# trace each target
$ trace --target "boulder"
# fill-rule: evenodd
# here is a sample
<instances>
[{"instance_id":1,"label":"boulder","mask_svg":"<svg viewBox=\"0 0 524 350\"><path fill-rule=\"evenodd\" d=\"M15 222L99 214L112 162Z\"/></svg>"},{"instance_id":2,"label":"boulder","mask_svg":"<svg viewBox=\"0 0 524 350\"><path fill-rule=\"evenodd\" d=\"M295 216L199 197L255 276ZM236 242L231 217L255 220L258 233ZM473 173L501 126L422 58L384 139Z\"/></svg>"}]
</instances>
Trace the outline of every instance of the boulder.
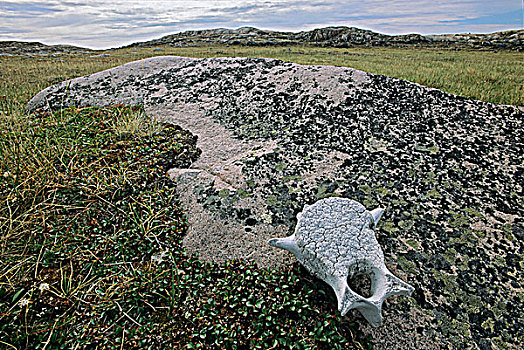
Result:
<instances>
[{"instance_id":1,"label":"boulder","mask_svg":"<svg viewBox=\"0 0 524 350\"><path fill-rule=\"evenodd\" d=\"M156 57L54 85L42 91L29 102L26 110L53 109L75 105L142 104L151 116L177 124L198 136L197 146L203 151L200 158L186 169L173 169L170 173L177 183L190 226L184 241L188 254L198 253L200 259L218 262L236 258L253 260L261 266L278 268L294 262L293 254L267 246L268 239L292 235L298 214L307 205L328 197L352 198L368 208L382 207L386 209L375 231L378 243L382 246L388 270L414 287L413 297L389 298L384 305L384 327L374 328L362 321L360 330L373 338L378 348L437 348L470 346L483 349L521 345L524 326L523 298L524 174L524 113L520 108L475 101L409 82L342 67L301 65L268 59L233 58L197 59L177 57Z\"/></svg>"}]
</instances>

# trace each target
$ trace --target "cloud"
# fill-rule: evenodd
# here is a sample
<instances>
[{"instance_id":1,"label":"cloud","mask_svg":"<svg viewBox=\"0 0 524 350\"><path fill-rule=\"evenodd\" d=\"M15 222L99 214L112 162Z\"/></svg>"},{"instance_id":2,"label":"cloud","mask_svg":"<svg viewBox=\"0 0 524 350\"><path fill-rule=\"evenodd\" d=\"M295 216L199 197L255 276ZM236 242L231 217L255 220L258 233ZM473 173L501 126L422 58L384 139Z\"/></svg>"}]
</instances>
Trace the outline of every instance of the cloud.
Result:
<instances>
[{"instance_id":1,"label":"cloud","mask_svg":"<svg viewBox=\"0 0 524 350\"><path fill-rule=\"evenodd\" d=\"M60 12L61 10L56 8L52 3L28 2L16 2L0 1L0 14L11 13L17 16L25 16L29 15L32 16L41 14L45 13Z\"/></svg>"},{"instance_id":2,"label":"cloud","mask_svg":"<svg viewBox=\"0 0 524 350\"><path fill-rule=\"evenodd\" d=\"M522 11L516 10L504 13L500 13L472 18L467 18L450 20L440 21L439 22L444 24L459 25L499 25L514 24L516 28L521 24L522 18Z\"/></svg>"},{"instance_id":3,"label":"cloud","mask_svg":"<svg viewBox=\"0 0 524 350\"><path fill-rule=\"evenodd\" d=\"M5 34L25 34L29 32L27 30L19 29L15 29L8 27L0 26L0 35Z\"/></svg>"},{"instance_id":4,"label":"cloud","mask_svg":"<svg viewBox=\"0 0 524 350\"><path fill-rule=\"evenodd\" d=\"M155 38L180 31L221 27L233 28L241 26L254 26L263 29L298 31L333 25L354 26L390 34L399 34L413 32L428 34L447 32L482 32L516 28L520 26L520 3L514 0L462 0L422 1L402 0L391 1L379 0L370 1L362 0L334 1L330 0L202 0L198 1L180 0L129 0L117 2L113 0L68 1L52 0L43 1L19 0L15 1L0 1L0 21L3 29L0 33L0 40L35 40L50 43L66 43L97 48L113 47Z\"/></svg>"}]
</instances>

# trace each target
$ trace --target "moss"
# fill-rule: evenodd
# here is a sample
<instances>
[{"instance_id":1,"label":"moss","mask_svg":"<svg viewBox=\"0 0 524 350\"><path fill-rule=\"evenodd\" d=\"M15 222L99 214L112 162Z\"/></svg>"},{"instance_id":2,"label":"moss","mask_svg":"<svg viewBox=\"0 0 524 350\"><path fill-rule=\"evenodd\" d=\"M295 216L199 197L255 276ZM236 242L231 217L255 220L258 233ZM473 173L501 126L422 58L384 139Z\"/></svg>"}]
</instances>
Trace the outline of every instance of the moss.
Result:
<instances>
[{"instance_id":1,"label":"moss","mask_svg":"<svg viewBox=\"0 0 524 350\"><path fill-rule=\"evenodd\" d=\"M478 246L479 237L475 235L474 230L468 229L466 229L462 231L461 236L468 246L468 247L475 248Z\"/></svg>"},{"instance_id":2,"label":"moss","mask_svg":"<svg viewBox=\"0 0 524 350\"><path fill-rule=\"evenodd\" d=\"M242 189L238 189L237 192L237 193L240 198L247 198L252 196L252 194Z\"/></svg>"},{"instance_id":3,"label":"moss","mask_svg":"<svg viewBox=\"0 0 524 350\"><path fill-rule=\"evenodd\" d=\"M378 206L379 205L378 202L373 198L371 198L367 197L369 198L364 199L362 203L366 208L374 208Z\"/></svg>"},{"instance_id":4,"label":"moss","mask_svg":"<svg viewBox=\"0 0 524 350\"><path fill-rule=\"evenodd\" d=\"M482 239L486 237L487 236L486 232L479 230L473 230L474 235L476 236L480 239Z\"/></svg>"},{"instance_id":5,"label":"moss","mask_svg":"<svg viewBox=\"0 0 524 350\"><path fill-rule=\"evenodd\" d=\"M493 264L497 266L502 267L506 266L506 262L504 258L498 255L497 255L493 257Z\"/></svg>"},{"instance_id":6,"label":"moss","mask_svg":"<svg viewBox=\"0 0 524 350\"><path fill-rule=\"evenodd\" d=\"M442 271L433 270L433 274L436 280L441 281L443 282L446 289L451 292L455 291L456 287L457 287L456 280L456 276Z\"/></svg>"},{"instance_id":7,"label":"moss","mask_svg":"<svg viewBox=\"0 0 524 350\"><path fill-rule=\"evenodd\" d=\"M390 235L392 235L400 231L397 227L392 221L389 220L382 223L382 230L386 232Z\"/></svg>"},{"instance_id":8,"label":"moss","mask_svg":"<svg viewBox=\"0 0 524 350\"><path fill-rule=\"evenodd\" d=\"M331 186L331 184L322 184L317 188L317 192L315 196L316 198L321 199L331 197L339 197L340 195L336 193L332 192L335 187Z\"/></svg>"},{"instance_id":9,"label":"moss","mask_svg":"<svg viewBox=\"0 0 524 350\"><path fill-rule=\"evenodd\" d=\"M474 208L469 207L464 210L468 215L469 216L478 217L476 218L484 219L484 217L478 210Z\"/></svg>"},{"instance_id":10,"label":"moss","mask_svg":"<svg viewBox=\"0 0 524 350\"><path fill-rule=\"evenodd\" d=\"M393 199L392 201L392 205L401 207L408 203L407 201L399 199Z\"/></svg>"},{"instance_id":11,"label":"moss","mask_svg":"<svg viewBox=\"0 0 524 350\"><path fill-rule=\"evenodd\" d=\"M426 196L429 198L442 198L442 195L434 188L432 189L428 192Z\"/></svg>"},{"instance_id":12,"label":"moss","mask_svg":"<svg viewBox=\"0 0 524 350\"><path fill-rule=\"evenodd\" d=\"M505 303L504 303L500 300L498 300L494 306L493 305L492 310L494 314L497 319L503 317L507 312Z\"/></svg>"},{"instance_id":13,"label":"moss","mask_svg":"<svg viewBox=\"0 0 524 350\"><path fill-rule=\"evenodd\" d=\"M469 339L471 336L471 331L469 325L469 320L467 319L467 315L462 314L458 314L457 319L452 320L452 325L457 333L461 334L464 338Z\"/></svg>"},{"instance_id":14,"label":"moss","mask_svg":"<svg viewBox=\"0 0 524 350\"><path fill-rule=\"evenodd\" d=\"M398 224L399 227L403 230L410 230L414 225L415 224L413 220L400 220Z\"/></svg>"},{"instance_id":15,"label":"moss","mask_svg":"<svg viewBox=\"0 0 524 350\"><path fill-rule=\"evenodd\" d=\"M283 182L286 183L293 181L301 182L302 181L302 177L298 175L295 175L291 176L283 176L282 179Z\"/></svg>"},{"instance_id":16,"label":"moss","mask_svg":"<svg viewBox=\"0 0 524 350\"><path fill-rule=\"evenodd\" d=\"M302 189L298 188L289 187L288 189L288 193L291 194L299 193L302 191L300 190Z\"/></svg>"},{"instance_id":17,"label":"moss","mask_svg":"<svg viewBox=\"0 0 524 350\"><path fill-rule=\"evenodd\" d=\"M391 192L390 190L384 187L379 187L374 190L379 194L383 196L386 196L390 194Z\"/></svg>"},{"instance_id":18,"label":"moss","mask_svg":"<svg viewBox=\"0 0 524 350\"><path fill-rule=\"evenodd\" d=\"M455 262L457 258L458 253L457 252L454 248L448 248L442 255L451 265L455 265Z\"/></svg>"},{"instance_id":19,"label":"moss","mask_svg":"<svg viewBox=\"0 0 524 350\"><path fill-rule=\"evenodd\" d=\"M366 193L366 195L371 193L371 187L367 185L362 185L358 186L358 189L364 193L365 195Z\"/></svg>"},{"instance_id":20,"label":"moss","mask_svg":"<svg viewBox=\"0 0 524 350\"><path fill-rule=\"evenodd\" d=\"M494 323L493 319L489 318L488 319L481 323L481 327L487 330L491 333L495 332L494 331Z\"/></svg>"},{"instance_id":21,"label":"moss","mask_svg":"<svg viewBox=\"0 0 524 350\"><path fill-rule=\"evenodd\" d=\"M452 211L449 212L452 216L453 220L449 222L450 226L453 227L464 227L469 226L469 218L461 213Z\"/></svg>"},{"instance_id":22,"label":"moss","mask_svg":"<svg viewBox=\"0 0 524 350\"><path fill-rule=\"evenodd\" d=\"M427 173L427 179L426 177L423 181L423 183L428 184L435 184L437 182L436 179L436 174L433 172L431 171Z\"/></svg>"},{"instance_id":23,"label":"moss","mask_svg":"<svg viewBox=\"0 0 524 350\"><path fill-rule=\"evenodd\" d=\"M277 206L278 202L278 200L276 196L274 195L270 195L268 196L267 196L265 201L267 206L269 207L273 207Z\"/></svg>"},{"instance_id":24,"label":"moss","mask_svg":"<svg viewBox=\"0 0 524 350\"><path fill-rule=\"evenodd\" d=\"M479 296L472 294L466 293L465 292L463 296L462 294L460 299L463 301L464 309L469 313L478 313L482 307L482 300Z\"/></svg>"},{"instance_id":25,"label":"moss","mask_svg":"<svg viewBox=\"0 0 524 350\"><path fill-rule=\"evenodd\" d=\"M511 347L505 342L501 336L499 336L491 338L491 340L493 344L496 349L513 349L515 348L511 346ZM516 343L518 344L522 344L523 343L521 338L521 340Z\"/></svg>"},{"instance_id":26,"label":"moss","mask_svg":"<svg viewBox=\"0 0 524 350\"><path fill-rule=\"evenodd\" d=\"M397 260L398 265L399 265L404 272L411 274L416 274L417 272L417 268L415 264L413 262L402 256L399 256Z\"/></svg>"},{"instance_id":27,"label":"moss","mask_svg":"<svg viewBox=\"0 0 524 350\"><path fill-rule=\"evenodd\" d=\"M455 333L455 330L452 324L452 320L451 319L448 315L444 314L439 314L441 315L437 315L440 317L439 322L438 322L442 330L442 333L446 336L448 336Z\"/></svg>"}]
</instances>

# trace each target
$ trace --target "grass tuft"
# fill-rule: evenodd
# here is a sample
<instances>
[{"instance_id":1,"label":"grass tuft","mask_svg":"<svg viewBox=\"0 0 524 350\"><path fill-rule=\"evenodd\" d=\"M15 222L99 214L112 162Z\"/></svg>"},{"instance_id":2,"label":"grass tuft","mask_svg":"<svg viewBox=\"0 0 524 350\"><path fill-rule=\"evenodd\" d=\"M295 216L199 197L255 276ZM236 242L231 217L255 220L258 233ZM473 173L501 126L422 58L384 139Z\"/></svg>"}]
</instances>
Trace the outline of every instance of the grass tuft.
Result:
<instances>
[{"instance_id":1,"label":"grass tuft","mask_svg":"<svg viewBox=\"0 0 524 350\"><path fill-rule=\"evenodd\" d=\"M112 127L115 133L120 136L130 135L134 135L140 137L151 137L155 133L159 131L161 127L160 123L155 121L148 117L146 115L143 111L135 111L131 113L122 113L115 118Z\"/></svg>"}]
</instances>

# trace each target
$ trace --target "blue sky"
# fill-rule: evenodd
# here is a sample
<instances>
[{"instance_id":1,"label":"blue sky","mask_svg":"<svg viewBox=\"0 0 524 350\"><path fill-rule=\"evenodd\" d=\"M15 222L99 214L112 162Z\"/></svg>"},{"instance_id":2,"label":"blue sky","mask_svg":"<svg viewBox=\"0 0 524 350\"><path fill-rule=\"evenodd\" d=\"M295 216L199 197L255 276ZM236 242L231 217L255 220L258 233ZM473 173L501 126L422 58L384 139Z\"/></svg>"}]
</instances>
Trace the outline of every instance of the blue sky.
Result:
<instances>
[{"instance_id":1,"label":"blue sky","mask_svg":"<svg viewBox=\"0 0 524 350\"><path fill-rule=\"evenodd\" d=\"M288 31L299 31L328 26L353 26L388 34L418 33L423 34L458 33L484 33L512 29L521 29L523 25L523 0L424 0L420 1L408 0L389 1L377 0L351 0L347 1L317 0L308 1L296 0L201 0L197 1L177 0L94 0L83 1L74 0L12 0L0 2L0 40L40 41L49 44L70 44L97 49L117 47L139 41L143 41L186 30L217 28L235 28L243 26L252 26L264 29Z\"/></svg>"}]
</instances>

